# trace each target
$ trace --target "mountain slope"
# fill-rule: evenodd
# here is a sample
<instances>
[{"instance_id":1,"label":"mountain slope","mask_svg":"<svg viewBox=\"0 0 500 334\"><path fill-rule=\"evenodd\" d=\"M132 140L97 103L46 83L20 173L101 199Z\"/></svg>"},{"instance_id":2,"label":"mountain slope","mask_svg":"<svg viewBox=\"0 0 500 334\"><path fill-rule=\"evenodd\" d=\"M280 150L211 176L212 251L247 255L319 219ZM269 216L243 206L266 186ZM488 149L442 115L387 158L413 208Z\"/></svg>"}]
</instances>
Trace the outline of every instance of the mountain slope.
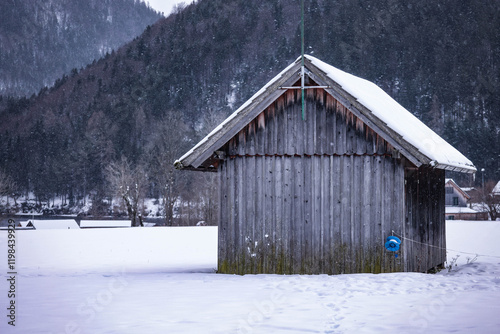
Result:
<instances>
[{"instance_id":1,"label":"mountain slope","mask_svg":"<svg viewBox=\"0 0 500 334\"><path fill-rule=\"evenodd\" d=\"M148 24L152 24L161 16L141 2L130 0L80 1L68 0L35 1L21 0L4 0L0 4L0 95L30 95L37 92L44 86L51 86L55 80L64 74L68 74L72 68L79 68L99 58L140 34Z\"/></svg>"}]
</instances>

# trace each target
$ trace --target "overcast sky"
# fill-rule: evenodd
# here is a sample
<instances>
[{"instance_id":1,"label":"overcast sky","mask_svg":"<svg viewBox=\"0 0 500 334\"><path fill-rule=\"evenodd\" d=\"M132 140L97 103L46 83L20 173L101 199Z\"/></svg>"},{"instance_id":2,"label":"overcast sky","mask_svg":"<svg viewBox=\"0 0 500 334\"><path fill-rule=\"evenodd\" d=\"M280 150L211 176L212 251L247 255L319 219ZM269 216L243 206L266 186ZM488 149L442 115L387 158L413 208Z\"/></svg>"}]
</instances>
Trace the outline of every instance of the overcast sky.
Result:
<instances>
[{"instance_id":1,"label":"overcast sky","mask_svg":"<svg viewBox=\"0 0 500 334\"><path fill-rule=\"evenodd\" d=\"M191 0L146 0L152 8L160 12L163 12L165 16L168 16L171 12L172 9L176 4L184 2L185 4L189 4L193 1Z\"/></svg>"}]
</instances>

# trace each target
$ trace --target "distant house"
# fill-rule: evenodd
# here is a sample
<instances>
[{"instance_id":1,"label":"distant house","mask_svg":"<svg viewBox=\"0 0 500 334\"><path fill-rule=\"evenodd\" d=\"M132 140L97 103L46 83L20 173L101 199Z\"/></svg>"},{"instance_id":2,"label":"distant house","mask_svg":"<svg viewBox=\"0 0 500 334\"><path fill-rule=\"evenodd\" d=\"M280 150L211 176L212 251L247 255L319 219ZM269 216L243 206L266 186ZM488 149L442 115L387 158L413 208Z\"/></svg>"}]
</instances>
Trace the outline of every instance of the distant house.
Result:
<instances>
[{"instance_id":1,"label":"distant house","mask_svg":"<svg viewBox=\"0 0 500 334\"><path fill-rule=\"evenodd\" d=\"M374 84L339 70L311 56L306 56L302 67L300 58L286 68L174 164L179 169L219 172L220 200L218 269L220 273L334 274L369 272L424 271L443 264L446 260L445 219L445 170L472 173L477 170L470 161ZM403 237L401 247L396 254L384 248L385 239L393 234ZM302 94L302 82L306 85Z\"/></svg>"},{"instance_id":2,"label":"distant house","mask_svg":"<svg viewBox=\"0 0 500 334\"><path fill-rule=\"evenodd\" d=\"M481 212L469 207L471 196L452 179L445 179L445 218L448 220L488 220L487 212Z\"/></svg>"},{"instance_id":3,"label":"distant house","mask_svg":"<svg viewBox=\"0 0 500 334\"><path fill-rule=\"evenodd\" d=\"M52 220L29 220L26 226L28 227L33 226L35 230L48 229L79 229L80 227L79 226L74 219L54 219Z\"/></svg>"},{"instance_id":4,"label":"distant house","mask_svg":"<svg viewBox=\"0 0 500 334\"><path fill-rule=\"evenodd\" d=\"M500 197L500 180L495 186L492 191L492 194L495 198L496 196Z\"/></svg>"},{"instance_id":5,"label":"distant house","mask_svg":"<svg viewBox=\"0 0 500 334\"><path fill-rule=\"evenodd\" d=\"M33 224L29 221L21 221L16 225L16 229L18 230L23 229L32 229L34 228Z\"/></svg>"},{"instance_id":6,"label":"distant house","mask_svg":"<svg viewBox=\"0 0 500 334\"><path fill-rule=\"evenodd\" d=\"M453 179L445 179L445 205L447 206L466 207L469 202L471 197L460 187L455 183Z\"/></svg>"}]
</instances>

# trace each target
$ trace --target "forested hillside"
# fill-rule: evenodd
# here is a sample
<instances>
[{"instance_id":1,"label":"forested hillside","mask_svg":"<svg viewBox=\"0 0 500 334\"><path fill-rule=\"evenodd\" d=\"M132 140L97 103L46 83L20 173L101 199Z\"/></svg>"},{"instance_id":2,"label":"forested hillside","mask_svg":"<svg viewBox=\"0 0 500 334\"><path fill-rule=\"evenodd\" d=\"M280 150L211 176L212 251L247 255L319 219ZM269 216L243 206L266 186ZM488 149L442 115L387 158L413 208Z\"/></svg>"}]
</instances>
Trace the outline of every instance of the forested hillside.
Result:
<instances>
[{"instance_id":1,"label":"forested hillside","mask_svg":"<svg viewBox=\"0 0 500 334\"><path fill-rule=\"evenodd\" d=\"M143 175L144 190L150 197L167 198L188 189L185 193L198 193L193 174L171 171L174 160L300 54L300 1L260 0L200 0L183 10L148 27L141 36L83 69L59 78L54 87L43 89L38 95L28 99L2 98L0 102L0 167L16 181L18 191L33 191L41 199L63 194L75 198L90 194L102 199L111 193L110 172L126 167L136 175ZM500 37L500 1L436 1L425 0L402 2L394 0L327 1L306 0L306 52L341 69L375 82L472 160L479 169L486 168L486 178L500 178Z\"/></svg>"},{"instance_id":2,"label":"forested hillside","mask_svg":"<svg viewBox=\"0 0 500 334\"><path fill-rule=\"evenodd\" d=\"M101 57L141 34L146 27L159 19L160 15L150 8L143 2L132 0L52 0L48 1L16 0L2 0L0 4L0 94L19 96L35 94L45 86L52 86L55 80L70 72L74 68L79 68Z\"/></svg>"}]
</instances>

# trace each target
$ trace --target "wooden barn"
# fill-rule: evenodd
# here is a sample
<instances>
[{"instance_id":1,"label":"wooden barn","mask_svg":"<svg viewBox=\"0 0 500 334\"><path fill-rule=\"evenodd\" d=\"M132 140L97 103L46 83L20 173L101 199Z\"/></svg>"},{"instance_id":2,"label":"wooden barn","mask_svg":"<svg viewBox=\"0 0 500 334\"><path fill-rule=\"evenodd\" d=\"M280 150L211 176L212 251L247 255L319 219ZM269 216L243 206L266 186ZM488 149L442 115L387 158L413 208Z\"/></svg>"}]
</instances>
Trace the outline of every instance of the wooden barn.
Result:
<instances>
[{"instance_id":1,"label":"wooden barn","mask_svg":"<svg viewBox=\"0 0 500 334\"><path fill-rule=\"evenodd\" d=\"M288 274L310 274L373 273L403 271L422 272L443 264L446 258L445 243L445 170L473 173L477 170L470 161L426 126L374 84L339 70L311 56L305 56L303 71L301 57L281 72L205 138L175 163L178 169L219 172L220 178L219 192L220 202L218 272L223 273L246 274L265 273ZM384 246L387 237L393 234L403 238L398 252L388 251ZM301 87L305 87L304 102Z\"/></svg>"}]
</instances>

